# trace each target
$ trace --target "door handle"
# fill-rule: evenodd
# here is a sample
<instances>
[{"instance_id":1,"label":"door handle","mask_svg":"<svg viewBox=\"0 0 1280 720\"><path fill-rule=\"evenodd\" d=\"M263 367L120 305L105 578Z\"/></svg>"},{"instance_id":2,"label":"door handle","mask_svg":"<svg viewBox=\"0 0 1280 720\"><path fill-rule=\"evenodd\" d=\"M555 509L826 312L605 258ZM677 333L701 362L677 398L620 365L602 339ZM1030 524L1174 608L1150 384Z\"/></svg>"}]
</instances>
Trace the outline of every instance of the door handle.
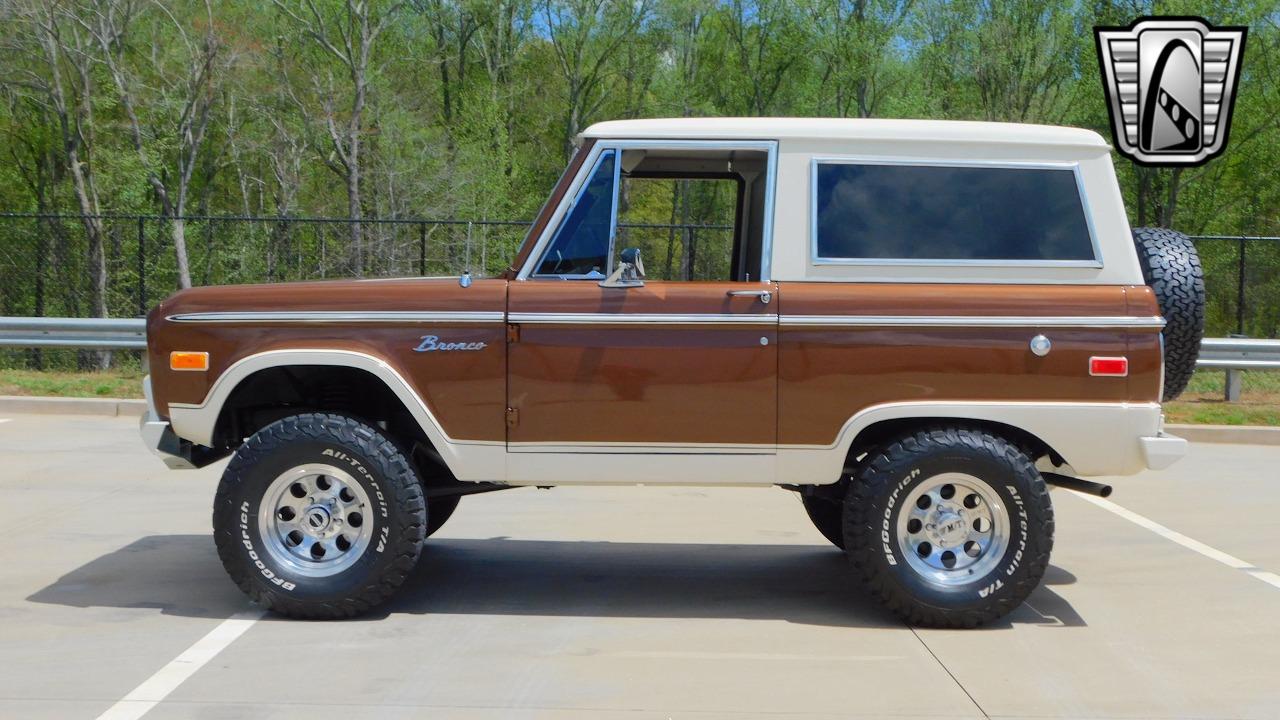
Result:
<instances>
[{"instance_id":1,"label":"door handle","mask_svg":"<svg viewBox=\"0 0 1280 720\"><path fill-rule=\"evenodd\" d=\"M772 298L772 290L729 290L726 294L731 297L755 297L759 299L761 303L766 305L770 303Z\"/></svg>"}]
</instances>

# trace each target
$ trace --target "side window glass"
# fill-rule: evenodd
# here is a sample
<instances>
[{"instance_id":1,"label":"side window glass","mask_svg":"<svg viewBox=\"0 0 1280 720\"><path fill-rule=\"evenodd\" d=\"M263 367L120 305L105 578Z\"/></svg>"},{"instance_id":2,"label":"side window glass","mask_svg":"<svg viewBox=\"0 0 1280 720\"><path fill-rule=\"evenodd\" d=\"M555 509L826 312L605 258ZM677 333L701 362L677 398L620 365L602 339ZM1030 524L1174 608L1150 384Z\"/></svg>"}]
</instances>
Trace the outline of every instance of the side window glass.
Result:
<instances>
[{"instance_id":1,"label":"side window glass","mask_svg":"<svg viewBox=\"0 0 1280 720\"><path fill-rule=\"evenodd\" d=\"M535 269L534 275L546 277L603 279L607 274L614 226L614 206L616 199L617 161L615 150L606 150L600 155L590 178L565 216Z\"/></svg>"},{"instance_id":2,"label":"side window glass","mask_svg":"<svg viewBox=\"0 0 1280 720\"><path fill-rule=\"evenodd\" d=\"M868 164L819 162L816 166L815 228L818 260L845 260L1090 262L1097 261L1075 173L1072 169Z\"/></svg>"},{"instance_id":3,"label":"side window glass","mask_svg":"<svg viewBox=\"0 0 1280 720\"><path fill-rule=\"evenodd\" d=\"M731 281L735 248L735 209L739 201L739 182L735 178L681 179L632 177L624 180L621 206L618 213L618 247L636 247L641 249L648 278L656 280L700 281Z\"/></svg>"}]
</instances>

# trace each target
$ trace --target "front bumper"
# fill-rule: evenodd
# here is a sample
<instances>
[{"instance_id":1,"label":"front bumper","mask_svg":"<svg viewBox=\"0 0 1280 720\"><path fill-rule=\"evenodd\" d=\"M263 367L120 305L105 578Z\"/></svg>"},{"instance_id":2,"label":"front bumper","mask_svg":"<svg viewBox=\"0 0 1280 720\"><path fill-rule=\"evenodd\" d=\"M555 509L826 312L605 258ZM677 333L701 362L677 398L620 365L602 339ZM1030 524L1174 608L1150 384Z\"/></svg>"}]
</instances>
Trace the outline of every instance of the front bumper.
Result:
<instances>
[{"instance_id":1,"label":"front bumper","mask_svg":"<svg viewBox=\"0 0 1280 720\"><path fill-rule=\"evenodd\" d=\"M158 457L171 469L194 469L200 466L193 461L192 445L188 442L183 440L176 435L167 420L162 419L157 411L152 395L150 378L148 374L143 381L144 394L147 402L147 409L140 419L139 430L144 443L150 451Z\"/></svg>"},{"instance_id":2,"label":"front bumper","mask_svg":"<svg viewBox=\"0 0 1280 720\"><path fill-rule=\"evenodd\" d=\"M1183 438L1167 434L1162 431L1157 436L1140 438L1142 451L1147 468L1153 470L1165 469L1186 455L1188 451L1188 442Z\"/></svg>"}]
</instances>

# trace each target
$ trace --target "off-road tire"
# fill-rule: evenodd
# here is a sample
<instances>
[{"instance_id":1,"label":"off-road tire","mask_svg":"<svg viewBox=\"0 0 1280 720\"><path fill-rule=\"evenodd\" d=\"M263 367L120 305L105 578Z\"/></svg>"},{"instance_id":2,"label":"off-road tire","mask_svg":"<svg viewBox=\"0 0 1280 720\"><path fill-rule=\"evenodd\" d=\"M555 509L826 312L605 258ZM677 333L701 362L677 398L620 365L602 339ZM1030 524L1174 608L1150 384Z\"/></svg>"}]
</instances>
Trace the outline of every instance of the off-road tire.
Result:
<instances>
[{"instance_id":1,"label":"off-road tire","mask_svg":"<svg viewBox=\"0 0 1280 720\"><path fill-rule=\"evenodd\" d=\"M948 425L922 429L896 438L872 453L872 461L865 463L849 487L844 508L844 531L848 556L854 570L873 596L912 625L966 629L997 620L1020 605L1037 586L1048 565L1053 541L1054 521L1049 493L1041 476L1027 456L1007 440L979 429ZM918 486L943 473L964 473L982 481L996 494L1007 511L1009 539L995 566L980 577L954 585L941 585L926 578L908 564L896 536L897 522L908 495Z\"/></svg>"},{"instance_id":2,"label":"off-road tire","mask_svg":"<svg viewBox=\"0 0 1280 720\"><path fill-rule=\"evenodd\" d=\"M1163 400L1174 399L1184 391L1195 369L1203 333L1206 298L1202 267L1194 244L1184 235L1172 230L1160 228L1135 228L1132 232L1144 278L1155 294L1166 324L1163 330L1164 356L1164 375Z\"/></svg>"},{"instance_id":3,"label":"off-road tire","mask_svg":"<svg viewBox=\"0 0 1280 720\"><path fill-rule=\"evenodd\" d=\"M448 496L439 496L430 498L427 504L427 520L425 532L425 537L430 537L435 533L445 524L455 511L461 499L461 495L450 495Z\"/></svg>"},{"instance_id":4,"label":"off-road tire","mask_svg":"<svg viewBox=\"0 0 1280 720\"><path fill-rule=\"evenodd\" d=\"M843 500L816 495L801 494L801 501L806 513L816 529L829 541L840 550L845 550L843 515Z\"/></svg>"},{"instance_id":5,"label":"off-road tire","mask_svg":"<svg viewBox=\"0 0 1280 720\"><path fill-rule=\"evenodd\" d=\"M354 617L385 601L396 591L416 564L424 537L427 514L420 481L405 456L393 441L371 426L344 415L316 413L284 417L253 434L235 453L224 473L215 496L213 522L215 542L220 559L231 578L253 601L276 613L296 618L327 619ZM294 572L271 556L259 529L258 510L270 485L287 470L311 463L341 467L362 486L372 505L363 523L371 524L373 540L351 566L327 577L311 577Z\"/></svg>"}]
</instances>

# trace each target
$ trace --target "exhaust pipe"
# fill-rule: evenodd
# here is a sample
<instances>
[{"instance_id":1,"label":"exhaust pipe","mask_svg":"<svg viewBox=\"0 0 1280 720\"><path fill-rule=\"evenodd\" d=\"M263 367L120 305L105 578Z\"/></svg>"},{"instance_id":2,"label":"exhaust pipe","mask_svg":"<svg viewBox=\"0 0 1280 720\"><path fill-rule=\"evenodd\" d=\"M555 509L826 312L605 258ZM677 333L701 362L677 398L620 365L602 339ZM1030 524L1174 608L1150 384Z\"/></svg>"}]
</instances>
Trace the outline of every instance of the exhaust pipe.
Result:
<instances>
[{"instance_id":1,"label":"exhaust pipe","mask_svg":"<svg viewBox=\"0 0 1280 720\"><path fill-rule=\"evenodd\" d=\"M1041 473L1047 483L1072 490L1105 498L1111 495L1113 490L1112 486L1069 476L1053 473Z\"/></svg>"}]
</instances>

